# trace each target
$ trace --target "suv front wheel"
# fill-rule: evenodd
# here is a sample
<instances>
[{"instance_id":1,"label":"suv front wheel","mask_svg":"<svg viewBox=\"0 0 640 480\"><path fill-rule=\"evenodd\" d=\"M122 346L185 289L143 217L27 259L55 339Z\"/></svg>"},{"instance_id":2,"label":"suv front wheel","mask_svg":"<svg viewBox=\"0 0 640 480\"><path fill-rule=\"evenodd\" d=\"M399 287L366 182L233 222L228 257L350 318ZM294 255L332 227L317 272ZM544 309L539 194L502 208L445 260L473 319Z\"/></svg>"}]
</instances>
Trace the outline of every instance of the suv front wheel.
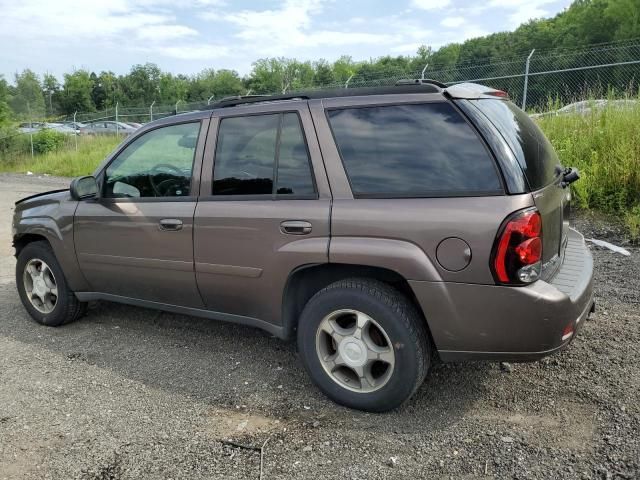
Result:
<instances>
[{"instance_id":1,"label":"suv front wheel","mask_svg":"<svg viewBox=\"0 0 640 480\"><path fill-rule=\"evenodd\" d=\"M73 321L81 317L86 310L86 303L80 302L69 288L61 268L49 243L44 241L36 241L26 245L19 253L16 266L16 281L20 298L23 304L33 319L41 324L49 326L59 326Z\"/></svg>"},{"instance_id":2,"label":"suv front wheel","mask_svg":"<svg viewBox=\"0 0 640 480\"><path fill-rule=\"evenodd\" d=\"M409 399L425 378L430 362L430 350L425 322L414 306L403 294L386 284L376 280L362 279L348 279L333 283L313 296L303 310L298 328L298 348L304 365L312 379L324 393L336 402L351 408L375 412L386 411L397 407Z\"/></svg>"}]
</instances>

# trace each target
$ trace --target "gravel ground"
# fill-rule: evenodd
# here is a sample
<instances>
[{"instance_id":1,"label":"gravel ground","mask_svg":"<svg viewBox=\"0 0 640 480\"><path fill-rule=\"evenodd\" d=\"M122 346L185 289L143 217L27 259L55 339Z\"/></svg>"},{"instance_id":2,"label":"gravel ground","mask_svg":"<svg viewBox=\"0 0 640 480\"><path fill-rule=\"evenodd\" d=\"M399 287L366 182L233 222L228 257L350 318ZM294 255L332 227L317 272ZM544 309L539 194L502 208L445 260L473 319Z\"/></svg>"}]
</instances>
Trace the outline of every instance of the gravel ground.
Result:
<instances>
[{"instance_id":1,"label":"gravel ground","mask_svg":"<svg viewBox=\"0 0 640 480\"><path fill-rule=\"evenodd\" d=\"M49 177L0 175L0 323L0 478L102 479L179 478L259 479L261 447L265 441L263 471L265 479L304 478L468 478L640 478L640 250L632 246L630 258L594 247L598 310L566 351L536 363L506 366L487 363L438 365L415 396L402 410L380 415L351 411L329 402L310 382L297 360L295 348L255 329L102 302L91 305L88 315L77 323L56 329L39 326L29 319L16 294L9 221L15 199L66 184L68 180ZM622 229L603 219L579 216L574 223L588 236L622 243ZM234 447L229 441L252 448Z\"/></svg>"}]
</instances>

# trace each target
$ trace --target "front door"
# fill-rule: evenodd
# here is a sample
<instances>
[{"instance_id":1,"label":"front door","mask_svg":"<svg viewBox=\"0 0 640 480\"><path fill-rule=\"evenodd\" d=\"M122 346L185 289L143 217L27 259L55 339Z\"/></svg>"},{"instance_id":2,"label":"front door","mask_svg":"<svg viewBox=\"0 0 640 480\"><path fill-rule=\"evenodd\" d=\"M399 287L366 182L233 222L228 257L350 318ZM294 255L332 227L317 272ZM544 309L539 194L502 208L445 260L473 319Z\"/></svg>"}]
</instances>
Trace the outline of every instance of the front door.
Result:
<instances>
[{"instance_id":1,"label":"front door","mask_svg":"<svg viewBox=\"0 0 640 480\"><path fill-rule=\"evenodd\" d=\"M306 101L251 107L251 114L237 114L243 107L231 108L213 115L203 163L201 190L195 218L194 254L197 282L205 304L211 310L262 320L276 325L280 322L282 298L289 273L302 265L326 263L328 258L330 195L326 176Z\"/></svg>"},{"instance_id":2,"label":"front door","mask_svg":"<svg viewBox=\"0 0 640 480\"><path fill-rule=\"evenodd\" d=\"M209 120L189 122L156 128L137 137L120 151L97 177L102 186L100 198L79 202L74 221L74 237L77 256L81 269L93 291L108 294L181 306L202 307L202 302L197 290L193 265L193 219L196 203L200 164Z\"/></svg>"}]
</instances>

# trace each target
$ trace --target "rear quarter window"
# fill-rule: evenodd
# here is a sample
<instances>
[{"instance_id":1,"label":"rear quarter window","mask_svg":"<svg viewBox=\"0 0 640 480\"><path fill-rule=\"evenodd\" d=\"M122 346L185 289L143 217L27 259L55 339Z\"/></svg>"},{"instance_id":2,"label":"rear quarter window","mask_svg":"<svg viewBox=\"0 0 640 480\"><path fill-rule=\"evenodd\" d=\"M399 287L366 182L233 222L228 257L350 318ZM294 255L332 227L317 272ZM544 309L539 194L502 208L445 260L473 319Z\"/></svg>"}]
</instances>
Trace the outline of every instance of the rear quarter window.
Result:
<instances>
[{"instance_id":1,"label":"rear quarter window","mask_svg":"<svg viewBox=\"0 0 640 480\"><path fill-rule=\"evenodd\" d=\"M527 114L512 103L503 100L483 99L470 102L482 112L501 134L513 152L526 177L531 190L537 190L546 186L553 182L559 174L560 161L553 147L540 128Z\"/></svg>"},{"instance_id":2,"label":"rear quarter window","mask_svg":"<svg viewBox=\"0 0 640 480\"><path fill-rule=\"evenodd\" d=\"M485 146L472 128L451 104L444 102L419 104L334 109L326 112L355 197L411 197L464 196L500 194L502 190L496 167Z\"/></svg>"}]
</instances>

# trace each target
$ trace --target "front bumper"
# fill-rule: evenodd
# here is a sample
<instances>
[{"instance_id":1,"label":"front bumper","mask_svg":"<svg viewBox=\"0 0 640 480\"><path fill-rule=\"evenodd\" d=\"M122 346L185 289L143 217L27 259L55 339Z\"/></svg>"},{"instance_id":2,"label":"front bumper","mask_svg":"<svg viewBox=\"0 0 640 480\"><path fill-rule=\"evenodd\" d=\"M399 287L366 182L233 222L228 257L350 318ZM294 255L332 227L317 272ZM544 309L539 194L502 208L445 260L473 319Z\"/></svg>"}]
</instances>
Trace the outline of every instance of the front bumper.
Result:
<instances>
[{"instance_id":1,"label":"front bumper","mask_svg":"<svg viewBox=\"0 0 640 480\"><path fill-rule=\"evenodd\" d=\"M563 262L557 274L548 282L540 280L530 285L522 287L436 282L409 282L425 314L433 339L442 361L483 360L514 361L532 361L548 355L565 347L574 337L578 328L593 310L593 260L581 234L570 228ZM572 330L574 334L567 336L567 330Z\"/></svg>"}]
</instances>

